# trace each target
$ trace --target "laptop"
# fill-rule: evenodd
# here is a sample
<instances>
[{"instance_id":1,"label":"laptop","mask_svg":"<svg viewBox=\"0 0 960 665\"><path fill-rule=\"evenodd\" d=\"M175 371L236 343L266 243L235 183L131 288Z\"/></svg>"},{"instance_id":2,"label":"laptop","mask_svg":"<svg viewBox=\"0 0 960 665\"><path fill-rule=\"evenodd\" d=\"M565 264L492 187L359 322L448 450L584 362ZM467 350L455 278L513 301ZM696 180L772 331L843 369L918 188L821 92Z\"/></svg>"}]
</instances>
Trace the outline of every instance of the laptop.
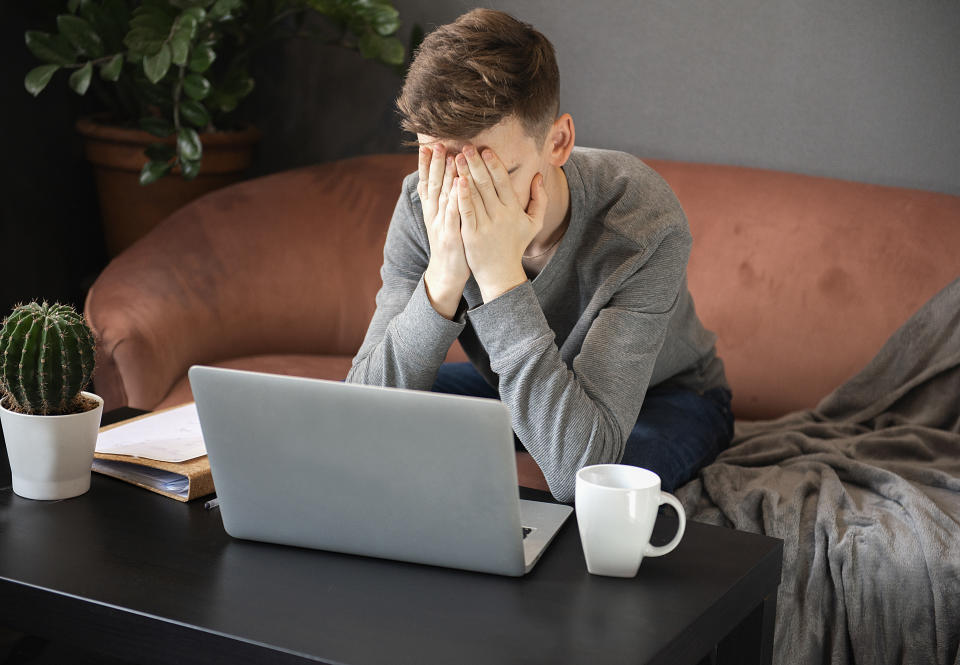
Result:
<instances>
[{"instance_id":1,"label":"laptop","mask_svg":"<svg viewBox=\"0 0 960 665\"><path fill-rule=\"evenodd\" d=\"M530 571L572 511L570 506L519 499L514 446L508 408L498 400L345 383L193 365L188 371L226 532L237 538L519 577Z\"/></svg>"}]
</instances>

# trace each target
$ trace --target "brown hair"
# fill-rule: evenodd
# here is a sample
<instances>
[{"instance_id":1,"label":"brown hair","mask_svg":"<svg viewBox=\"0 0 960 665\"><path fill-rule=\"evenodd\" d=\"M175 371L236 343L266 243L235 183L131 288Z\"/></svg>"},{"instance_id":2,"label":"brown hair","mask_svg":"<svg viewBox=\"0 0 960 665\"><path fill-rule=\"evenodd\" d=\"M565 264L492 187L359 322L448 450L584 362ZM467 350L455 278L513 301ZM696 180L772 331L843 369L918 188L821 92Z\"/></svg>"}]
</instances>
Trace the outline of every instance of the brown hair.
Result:
<instances>
[{"instance_id":1,"label":"brown hair","mask_svg":"<svg viewBox=\"0 0 960 665\"><path fill-rule=\"evenodd\" d=\"M459 17L455 22L441 26L425 37L417 51L396 104L401 116L401 127L408 132L424 134L441 139L469 139L513 114L520 122L527 134L542 144L559 108L559 72L553 47L547 38L531 26L503 12L489 9L475 9ZM415 141L406 141L404 145L417 145Z\"/></svg>"}]
</instances>

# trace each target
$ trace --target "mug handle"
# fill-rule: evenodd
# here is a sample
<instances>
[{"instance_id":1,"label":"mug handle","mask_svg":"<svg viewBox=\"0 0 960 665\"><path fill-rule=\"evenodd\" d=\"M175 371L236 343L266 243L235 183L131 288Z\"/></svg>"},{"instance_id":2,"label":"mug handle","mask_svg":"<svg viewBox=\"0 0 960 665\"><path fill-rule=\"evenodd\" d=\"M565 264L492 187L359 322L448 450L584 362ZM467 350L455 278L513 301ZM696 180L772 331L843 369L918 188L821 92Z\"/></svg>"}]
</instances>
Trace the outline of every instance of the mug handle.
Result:
<instances>
[{"instance_id":1,"label":"mug handle","mask_svg":"<svg viewBox=\"0 0 960 665\"><path fill-rule=\"evenodd\" d=\"M685 532L685 514L682 505L676 497L669 493L661 491L659 505L669 503L675 510L679 518L679 523L677 532L673 539L665 545L661 546L656 546L648 544L645 551L645 556L652 557L662 556L672 551L676 548Z\"/></svg>"}]
</instances>

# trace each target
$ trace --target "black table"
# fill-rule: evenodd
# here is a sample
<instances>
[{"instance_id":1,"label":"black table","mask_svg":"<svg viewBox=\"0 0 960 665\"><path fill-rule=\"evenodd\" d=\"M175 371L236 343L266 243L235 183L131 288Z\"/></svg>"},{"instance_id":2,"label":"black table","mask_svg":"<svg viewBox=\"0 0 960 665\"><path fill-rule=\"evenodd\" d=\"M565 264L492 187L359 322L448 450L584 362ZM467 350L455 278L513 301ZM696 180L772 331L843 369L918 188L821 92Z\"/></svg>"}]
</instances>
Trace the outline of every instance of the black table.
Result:
<instances>
[{"instance_id":1,"label":"black table","mask_svg":"<svg viewBox=\"0 0 960 665\"><path fill-rule=\"evenodd\" d=\"M223 531L219 510L204 510L203 500L184 504L94 473L91 490L80 498L51 502L25 500L12 492L4 446L0 478L0 623L29 634L140 663L342 663L346 664L511 663L695 663L716 648L718 662L770 663L782 550L781 540L690 522L680 547L666 557L645 559L635 579L615 579L588 575L573 516L529 576L512 578L235 540ZM662 517L657 523L661 542L672 534L676 523ZM141 412L123 408L104 417L106 424ZM546 493L521 489L524 498L547 499Z\"/></svg>"}]
</instances>

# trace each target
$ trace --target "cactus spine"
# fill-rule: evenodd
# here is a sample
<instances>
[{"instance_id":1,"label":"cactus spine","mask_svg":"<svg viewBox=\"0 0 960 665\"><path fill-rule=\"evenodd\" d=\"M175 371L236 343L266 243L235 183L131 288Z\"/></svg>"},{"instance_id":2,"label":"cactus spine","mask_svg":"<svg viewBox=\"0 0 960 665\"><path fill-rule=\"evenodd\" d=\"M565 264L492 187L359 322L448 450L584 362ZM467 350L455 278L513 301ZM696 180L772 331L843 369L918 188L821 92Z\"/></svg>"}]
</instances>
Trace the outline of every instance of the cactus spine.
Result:
<instances>
[{"instance_id":1,"label":"cactus spine","mask_svg":"<svg viewBox=\"0 0 960 665\"><path fill-rule=\"evenodd\" d=\"M94 336L80 314L68 305L31 302L27 305L20 305L4 320L0 336L0 390L9 397L7 407L37 415L56 415L69 412L79 394L90 382L94 368Z\"/></svg>"}]
</instances>

